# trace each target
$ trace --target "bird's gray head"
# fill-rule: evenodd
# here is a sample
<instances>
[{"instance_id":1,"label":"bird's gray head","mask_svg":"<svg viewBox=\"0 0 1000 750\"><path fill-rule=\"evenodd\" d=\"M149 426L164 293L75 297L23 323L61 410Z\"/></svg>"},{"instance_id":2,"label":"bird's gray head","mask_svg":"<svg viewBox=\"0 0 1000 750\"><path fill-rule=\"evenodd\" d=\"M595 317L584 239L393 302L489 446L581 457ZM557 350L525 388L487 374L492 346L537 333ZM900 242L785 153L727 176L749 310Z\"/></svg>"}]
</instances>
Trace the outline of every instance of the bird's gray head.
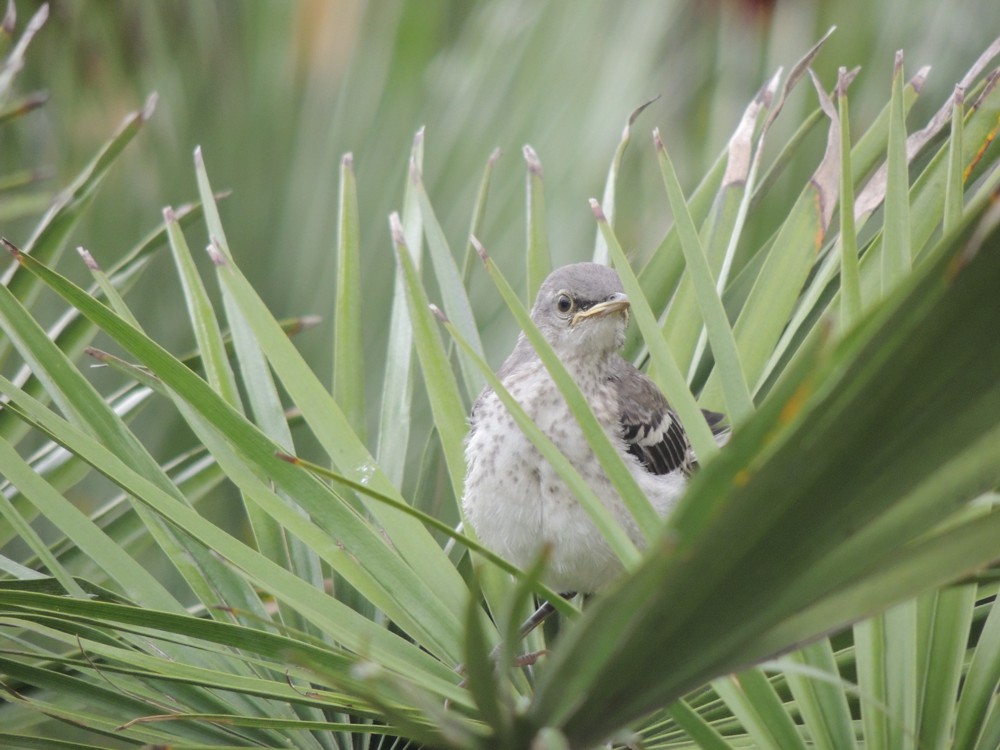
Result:
<instances>
[{"instance_id":1,"label":"bird's gray head","mask_svg":"<svg viewBox=\"0 0 1000 750\"><path fill-rule=\"evenodd\" d=\"M610 267L594 263L578 263L557 268L542 283L531 314L533 320L555 350L565 357L572 355L588 355L605 356L620 349L623 344L628 320L629 303L617 273Z\"/></svg>"}]
</instances>

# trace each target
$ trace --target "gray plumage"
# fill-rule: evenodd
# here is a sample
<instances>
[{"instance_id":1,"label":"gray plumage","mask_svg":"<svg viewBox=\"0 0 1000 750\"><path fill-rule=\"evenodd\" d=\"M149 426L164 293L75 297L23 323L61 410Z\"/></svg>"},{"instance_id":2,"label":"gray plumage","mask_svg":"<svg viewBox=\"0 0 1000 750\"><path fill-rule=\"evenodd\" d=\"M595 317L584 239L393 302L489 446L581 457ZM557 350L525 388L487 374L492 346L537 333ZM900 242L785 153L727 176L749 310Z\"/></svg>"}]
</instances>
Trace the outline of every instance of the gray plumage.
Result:
<instances>
[{"instance_id":1,"label":"gray plumage","mask_svg":"<svg viewBox=\"0 0 1000 750\"><path fill-rule=\"evenodd\" d=\"M531 316L587 398L602 426L617 444L632 473L660 515L666 515L677 502L695 465L690 443L676 415L654 383L618 354L624 342L629 303L616 273L605 265L581 263L556 269L541 285ZM466 456L468 469L463 504L466 517L483 543L521 568L531 565L545 546L550 555L545 581L559 591L594 592L608 583L620 570L619 563L569 489L519 429L494 392L487 387L473 406ZM638 545L643 536L598 463L569 408L528 340L521 334L513 351L497 372L499 379L543 431L568 458ZM704 413L714 431L722 433L720 414Z\"/></svg>"}]
</instances>

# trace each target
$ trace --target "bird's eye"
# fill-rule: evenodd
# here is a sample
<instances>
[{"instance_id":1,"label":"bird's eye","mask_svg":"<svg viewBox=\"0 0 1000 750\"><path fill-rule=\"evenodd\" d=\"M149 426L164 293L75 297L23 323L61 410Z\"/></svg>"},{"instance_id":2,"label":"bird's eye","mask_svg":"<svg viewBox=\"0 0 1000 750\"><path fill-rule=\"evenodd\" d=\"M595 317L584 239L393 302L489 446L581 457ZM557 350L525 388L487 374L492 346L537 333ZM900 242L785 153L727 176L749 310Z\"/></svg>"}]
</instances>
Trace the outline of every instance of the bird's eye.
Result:
<instances>
[{"instance_id":1,"label":"bird's eye","mask_svg":"<svg viewBox=\"0 0 1000 750\"><path fill-rule=\"evenodd\" d=\"M556 298L556 307L559 312L565 315L569 313L573 308L573 300L568 294L562 293Z\"/></svg>"}]
</instances>

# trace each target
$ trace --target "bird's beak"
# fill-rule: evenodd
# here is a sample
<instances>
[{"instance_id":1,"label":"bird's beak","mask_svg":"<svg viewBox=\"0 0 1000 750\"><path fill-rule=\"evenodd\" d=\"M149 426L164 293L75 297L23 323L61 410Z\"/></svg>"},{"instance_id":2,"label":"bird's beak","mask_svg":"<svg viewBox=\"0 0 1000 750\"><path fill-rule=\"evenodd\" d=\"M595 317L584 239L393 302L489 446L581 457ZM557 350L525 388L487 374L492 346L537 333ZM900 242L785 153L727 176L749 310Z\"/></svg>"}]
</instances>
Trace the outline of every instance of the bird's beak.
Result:
<instances>
[{"instance_id":1,"label":"bird's beak","mask_svg":"<svg viewBox=\"0 0 1000 750\"><path fill-rule=\"evenodd\" d=\"M583 319L598 317L602 317L616 313L626 313L630 307L630 302L625 294L619 293L614 296L610 299L594 305L587 309L576 313L572 319L572 325L576 325Z\"/></svg>"}]
</instances>

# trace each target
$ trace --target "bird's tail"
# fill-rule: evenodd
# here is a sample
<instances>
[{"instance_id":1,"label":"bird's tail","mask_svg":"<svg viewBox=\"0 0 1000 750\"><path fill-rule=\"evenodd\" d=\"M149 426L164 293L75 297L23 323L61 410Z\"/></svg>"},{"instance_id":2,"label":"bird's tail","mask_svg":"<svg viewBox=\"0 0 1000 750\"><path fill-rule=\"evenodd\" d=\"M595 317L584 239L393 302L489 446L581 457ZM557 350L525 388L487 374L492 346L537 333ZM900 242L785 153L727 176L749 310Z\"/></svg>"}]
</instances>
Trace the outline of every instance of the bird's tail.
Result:
<instances>
[{"instance_id":1,"label":"bird's tail","mask_svg":"<svg viewBox=\"0 0 1000 750\"><path fill-rule=\"evenodd\" d=\"M724 414L704 409L701 410L713 434L718 445L722 446L726 444L731 436L732 426L726 422L726 418Z\"/></svg>"}]
</instances>

